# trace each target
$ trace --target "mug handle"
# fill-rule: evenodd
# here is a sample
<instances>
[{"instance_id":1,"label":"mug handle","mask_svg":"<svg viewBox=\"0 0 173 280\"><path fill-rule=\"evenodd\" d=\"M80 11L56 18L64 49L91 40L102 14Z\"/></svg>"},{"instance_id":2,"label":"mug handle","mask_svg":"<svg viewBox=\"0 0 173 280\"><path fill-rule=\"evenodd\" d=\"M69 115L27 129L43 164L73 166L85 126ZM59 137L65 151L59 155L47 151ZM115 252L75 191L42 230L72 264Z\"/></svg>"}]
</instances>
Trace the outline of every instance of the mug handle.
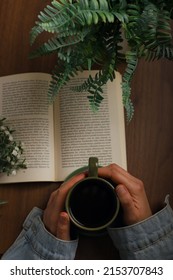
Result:
<instances>
[{"instance_id":1,"label":"mug handle","mask_svg":"<svg viewBox=\"0 0 173 280\"><path fill-rule=\"evenodd\" d=\"M88 166L89 170L88 177L98 177L98 158L96 157L91 157L89 158L89 162Z\"/></svg>"}]
</instances>

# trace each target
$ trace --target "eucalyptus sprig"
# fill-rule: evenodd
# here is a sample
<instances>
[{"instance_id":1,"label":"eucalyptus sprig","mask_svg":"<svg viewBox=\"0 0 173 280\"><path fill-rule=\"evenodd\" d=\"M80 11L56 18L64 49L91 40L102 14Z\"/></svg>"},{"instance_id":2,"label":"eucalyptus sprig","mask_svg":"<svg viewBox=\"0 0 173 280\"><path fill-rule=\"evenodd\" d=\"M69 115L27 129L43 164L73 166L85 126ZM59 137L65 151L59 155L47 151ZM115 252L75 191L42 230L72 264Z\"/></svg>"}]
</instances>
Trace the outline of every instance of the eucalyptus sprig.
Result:
<instances>
[{"instance_id":1,"label":"eucalyptus sprig","mask_svg":"<svg viewBox=\"0 0 173 280\"><path fill-rule=\"evenodd\" d=\"M89 93L88 99L93 110L98 110L103 97L103 86L109 80L116 78L114 71L117 70L122 61L126 61L127 65L123 75L122 89L123 91L123 103L126 109L128 121L132 118L134 110L131 100L131 83L138 61L142 57L149 61L162 58L173 59L173 48L171 22L173 15L173 0L137 0L133 1L127 0L54 0L38 15L36 23L31 32L31 44L33 44L38 36L44 32L52 34L52 37L37 49L33 51L31 57L36 57L53 53L57 53L57 63L53 71L48 94L51 100L54 100L59 91L78 71L82 71L86 69L96 68L100 69L94 78L89 75L88 79L78 90L87 90ZM124 38L127 42L128 46L128 50L123 54L121 44Z\"/></svg>"},{"instance_id":2,"label":"eucalyptus sprig","mask_svg":"<svg viewBox=\"0 0 173 280\"><path fill-rule=\"evenodd\" d=\"M25 159L23 157L23 151L24 151L22 142L18 142L13 139L13 135L14 131L5 124L5 118L0 118L0 173L5 173L8 175L13 174L11 175L16 175L16 174L19 169L26 169Z\"/></svg>"}]
</instances>

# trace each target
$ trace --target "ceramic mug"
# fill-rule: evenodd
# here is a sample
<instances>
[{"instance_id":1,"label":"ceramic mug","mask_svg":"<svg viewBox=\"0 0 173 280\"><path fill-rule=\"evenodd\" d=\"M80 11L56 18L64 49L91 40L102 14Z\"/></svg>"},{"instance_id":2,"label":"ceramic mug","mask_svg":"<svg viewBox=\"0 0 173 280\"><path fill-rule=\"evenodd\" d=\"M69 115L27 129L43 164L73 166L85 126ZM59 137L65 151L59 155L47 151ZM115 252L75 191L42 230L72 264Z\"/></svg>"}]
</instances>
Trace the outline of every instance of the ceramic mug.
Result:
<instances>
[{"instance_id":1,"label":"ceramic mug","mask_svg":"<svg viewBox=\"0 0 173 280\"><path fill-rule=\"evenodd\" d=\"M114 221L118 214L119 210L120 204L115 192L114 187L110 182L102 178L98 177L98 158L94 157L89 158L88 171L88 177L76 183L70 190L67 195L65 206L70 219L75 226L83 232L100 232L104 230Z\"/></svg>"}]
</instances>

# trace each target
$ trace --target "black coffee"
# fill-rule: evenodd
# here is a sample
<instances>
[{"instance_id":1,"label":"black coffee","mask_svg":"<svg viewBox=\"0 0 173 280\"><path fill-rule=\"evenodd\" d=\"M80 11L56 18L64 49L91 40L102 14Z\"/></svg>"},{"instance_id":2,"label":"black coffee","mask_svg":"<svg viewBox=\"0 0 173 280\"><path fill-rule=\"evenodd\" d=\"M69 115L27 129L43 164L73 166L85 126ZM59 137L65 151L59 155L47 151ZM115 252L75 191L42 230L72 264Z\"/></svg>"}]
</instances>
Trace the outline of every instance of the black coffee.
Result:
<instances>
[{"instance_id":1,"label":"black coffee","mask_svg":"<svg viewBox=\"0 0 173 280\"><path fill-rule=\"evenodd\" d=\"M93 178L88 181L87 180L82 182L75 188L71 194L69 202L71 214L76 221L81 225L87 227L98 227L103 225L110 221L113 217L116 211L117 204L116 201L116 197L113 188L112 188L97 180Z\"/></svg>"}]
</instances>

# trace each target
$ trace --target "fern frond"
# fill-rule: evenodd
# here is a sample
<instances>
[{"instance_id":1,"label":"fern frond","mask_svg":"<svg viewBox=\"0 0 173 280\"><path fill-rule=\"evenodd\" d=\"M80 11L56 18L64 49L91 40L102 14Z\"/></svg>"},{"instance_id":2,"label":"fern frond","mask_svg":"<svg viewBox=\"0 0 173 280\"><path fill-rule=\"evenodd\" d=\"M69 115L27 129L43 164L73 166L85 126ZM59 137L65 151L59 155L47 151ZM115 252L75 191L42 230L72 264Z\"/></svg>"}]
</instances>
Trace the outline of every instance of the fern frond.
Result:
<instances>
[{"instance_id":1,"label":"fern frond","mask_svg":"<svg viewBox=\"0 0 173 280\"><path fill-rule=\"evenodd\" d=\"M100 89L91 91L90 89L89 91L90 95L88 96L87 97L89 101L90 107L93 112L97 112L99 110L100 106L101 103L104 98L103 97L101 94L103 94L103 91L101 87Z\"/></svg>"},{"instance_id":2,"label":"fern frond","mask_svg":"<svg viewBox=\"0 0 173 280\"><path fill-rule=\"evenodd\" d=\"M69 36L66 38L52 38L48 40L49 41L45 43L37 49L31 53L31 58L37 57L38 56L42 56L42 55L51 53L60 49L63 48L74 45L82 41L83 41L83 36L80 35L82 34L77 34L74 36Z\"/></svg>"},{"instance_id":3,"label":"fern frond","mask_svg":"<svg viewBox=\"0 0 173 280\"><path fill-rule=\"evenodd\" d=\"M58 32L58 33L62 30L68 29L68 27L73 28L75 27L75 20L77 12L77 9L75 4L70 1L55 1L55 0L51 2L52 6L48 5L47 8L44 9L44 13L41 13L39 16L40 21L39 25L46 31L53 33ZM78 21L82 24L82 23L78 17Z\"/></svg>"},{"instance_id":4,"label":"fern frond","mask_svg":"<svg viewBox=\"0 0 173 280\"><path fill-rule=\"evenodd\" d=\"M104 98L102 95L103 93L102 85L103 86L99 73L98 73L94 76L96 77L91 77L93 76L89 75L87 80L83 81L85 82L81 84L81 85L73 87L72 90L74 91L81 92L85 92L83 91L90 93L87 97L89 101L90 106L92 110L92 111L96 112L99 109L101 102Z\"/></svg>"},{"instance_id":5,"label":"fern frond","mask_svg":"<svg viewBox=\"0 0 173 280\"><path fill-rule=\"evenodd\" d=\"M123 23L128 22L128 17L126 12L122 10L121 12L121 10L117 12L116 11L112 11L112 12L114 15L119 21L120 22L123 24Z\"/></svg>"},{"instance_id":6,"label":"fern frond","mask_svg":"<svg viewBox=\"0 0 173 280\"><path fill-rule=\"evenodd\" d=\"M110 22L114 22L114 16L109 9L108 1L104 0L82 0L80 1L79 2L79 16L84 19L84 24L90 25L92 24L96 24L100 21L105 22L103 23Z\"/></svg>"},{"instance_id":7,"label":"fern frond","mask_svg":"<svg viewBox=\"0 0 173 280\"><path fill-rule=\"evenodd\" d=\"M107 80L113 81L115 78L115 70L117 66L117 59L119 56L119 48L117 47L117 43L120 39L119 34L119 29L112 29L112 32L107 33L106 30L106 26L105 29L104 36L100 37L96 42L96 48L97 46L96 53L96 54L100 47L101 48L100 52L102 53L101 57L103 62L104 60L104 64L101 70L96 73L95 77L89 76L87 80L82 84L77 87L73 89L80 92L83 91L87 91L91 94L88 97L90 104L91 107L95 112L99 107L103 98L102 93L103 95L103 86L109 81ZM95 58L99 59L97 56L97 54ZM105 57L105 59L102 58ZM109 27L110 29L110 24Z\"/></svg>"},{"instance_id":8,"label":"fern frond","mask_svg":"<svg viewBox=\"0 0 173 280\"><path fill-rule=\"evenodd\" d=\"M87 97L89 101L91 109L96 112L99 108L103 99L104 99L103 94L103 86L108 82L106 81L115 79L115 74L114 67L112 73L108 72L110 71L99 71L93 78L90 74L86 81L80 85L72 88L74 89L72 90L80 92L86 91L90 93Z\"/></svg>"},{"instance_id":9,"label":"fern frond","mask_svg":"<svg viewBox=\"0 0 173 280\"><path fill-rule=\"evenodd\" d=\"M69 56L67 56L66 57L65 52L61 51L63 52L60 55L61 57L62 55L65 60L65 61L69 60L68 63L64 63L64 61L58 59L58 62L54 69L52 73L52 80L51 80L48 92L49 101L51 102L54 101L60 90L71 78L77 75L77 71L83 71L83 68L85 57L81 56L81 52L77 52L73 51L69 53Z\"/></svg>"},{"instance_id":10,"label":"fern frond","mask_svg":"<svg viewBox=\"0 0 173 280\"><path fill-rule=\"evenodd\" d=\"M73 77L77 75L77 71L71 67L70 66L65 69L61 68L61 66L60 65L56 65L54 70L52 74L52 78L50 82L48 93L48 98L50 103L52 103L54 101L58 94L61 88L65 85L66 85L69 80Z\"/></svg>"},{"instance_id":11,"label":"fern frond","mask_svg":"<svg viewBox=\"0 0 173 280\"><path fill-rule=\"evenodd\" d=\"M134 51L130 51L126 53L126 58L127 66L123 75L122 80L122 90L123 94L122 98L123 100L123 104L126 110L127 121L129 122L132 118L134 113L134 108L132 102L130 98L131 94L131 81L135 70L138 62L137 54L138 53Z\"/></svg>"},{"instance_id":12,"label":"fern frond","mask_svg":"<svg viewBox=\"0 0 173 280\"><path fill-rule=\"evenodd\" d=\"M148 24L148 26L147 30L144 30L144 34L143 39L145 50L147 60L148 58L153 60L155 59L166 58L171 59L173 58L172 53L173 47L172 42L172 38L170 22L170 13L167 11L163 10L159 11L156 7L152 7L154 12L151 16L152 18ZM151 12L151 7L150 10ZM155 16L152 15L154 14Z\"/></svg>"},{"instance_id":13,"label":"fern frond","mask_svg":"<svg viewBox=\"0 0 173 280\"><path fill-rule=\"evenodd\" d=\"M125 33L130 47L137 50L139 58L143 56L147 60L153 60L163 58L173 59L172 53L173 49L171 29L170 22L170 12L164 9L166 5L163 5L163 1L160 1L160 7L154 3L148 1L144 7L140 7L134 4L129 4L128 7L129 22L125 26Z\"/></svg>"},{"instance_id":14,"label":"fern frond","mask_svg":"<svg viewBox=\"0 0 173 280\"><path fill-rule=\"evenodd\" d=\"M127 5L127 9L128 21L122 26L124 27L124 31L125 37L130 45L131 47L132 45L135 46L138 42L138 36L139 20L141 16L141 12L139 6L134 4L129 4Z\"/></svg>"},{"instance_id":15,"label":"fern frond","mask_svg":"<svg viewBox=\"0 0 173 280\"><path fill-rule=\"evenodd\" d=\"M170 14L170 18L173 18L173 4L172 0L165 0L167 1L163 0L152 0L153 4L157 5L157 6L160 10L164 10L163 9L169 12Z\"/></svg>"},{"instance_id":16,"label":"fern frond","mask_svg":"<svg viewBox=\"0 0 173 280\"><path fill-rule=\"evenodd\" d=\"M42 27L39 25L35 25L32 29L30 33L30 44L32 45L38 36L44 31Z\"/></svg>"},{"instance_id":17,"label":"fern frond","mask_svg":"<svg viewBox=\"0 0 173 280\"><path fill-rule=\"evenodd\" d=\"M45 31L53 33L58 33L62 30L66 31L70 25L70 28L74 26L74 18L72 17L76 17L76 11L75 4L71 3L74 1L62 0L58 1L54 0L51 3L51 5L47 5L43 12L42 10L38 16L38 20L36 23L35 27L31 30L30 39L30 43L33 44L38 35L42 32Z\"/></svg>"}]
</instances>

